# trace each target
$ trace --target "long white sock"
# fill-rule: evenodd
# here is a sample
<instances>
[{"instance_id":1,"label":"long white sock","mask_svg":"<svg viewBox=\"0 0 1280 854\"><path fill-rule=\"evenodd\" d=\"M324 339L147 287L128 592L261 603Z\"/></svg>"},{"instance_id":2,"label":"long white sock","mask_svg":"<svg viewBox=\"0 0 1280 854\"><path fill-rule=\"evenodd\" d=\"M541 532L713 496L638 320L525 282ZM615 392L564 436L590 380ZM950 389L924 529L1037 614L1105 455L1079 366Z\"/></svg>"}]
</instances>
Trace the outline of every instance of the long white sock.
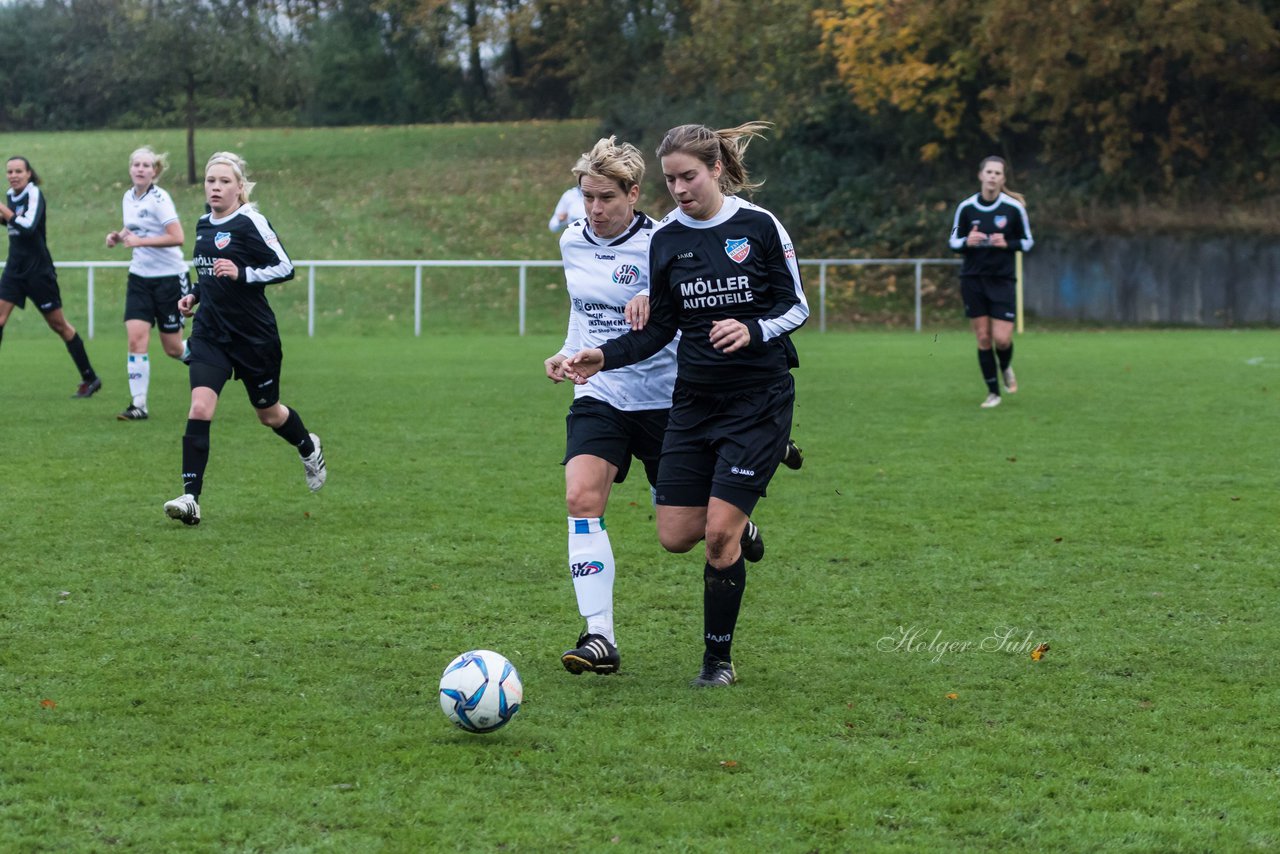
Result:
<instances>
[{"instance_id":1,"label":"long white sock","mask_svg":"<svg viewBox=\"0 0 1280 854\"><path fill-rule=\"evenodd\" d=\"M568 549L569 567L574 586L580 613L586 620L588 633L601 635L615 645L613 614L613 587L615 575L614 557L602 517L577 518L568 516Z\"/></svg>"},{"instance_id":2,"label":"long white sock","mask_svg":"<svg viewBox=\"0 0 1280 854\"><path fill-rule=\"evenodd\" d=\"M128 353L128 378L130 391L133 399L133 405L146 410L150 371L149 356L145 353L138 354Z\"/></svg>"}]
</instances>

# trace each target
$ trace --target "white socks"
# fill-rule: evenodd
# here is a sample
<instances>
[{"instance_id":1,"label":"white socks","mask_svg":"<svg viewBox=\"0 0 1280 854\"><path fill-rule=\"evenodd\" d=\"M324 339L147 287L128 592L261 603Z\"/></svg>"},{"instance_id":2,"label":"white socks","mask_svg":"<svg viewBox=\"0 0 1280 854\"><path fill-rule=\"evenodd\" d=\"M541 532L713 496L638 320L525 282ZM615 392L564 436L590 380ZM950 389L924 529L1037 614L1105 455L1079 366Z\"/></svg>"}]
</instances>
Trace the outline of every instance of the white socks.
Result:
<instances>
[{"instance_id":1,"label":"white socks","mask_svg":"<svg viewBox=\"0 0 1280 854\"><path fill-rule=\"evenodd\" d=\"M580 613L587 620L587 633L602 635L612 644L616 644L613 621L613 586L615 574L614 559L608 535L601 517L578 518L568 516L568 547L569 567L574 586Z\"/></svg>"},{"instance_id":2,"label":"white socks","mask_svg":"<svg viewBox=\"0 0 1280 854\"><path fill-rule=\"evenodd\" d=\"M149 355L145 353L140 354L128 353L128 380L133 405L142 409L146 410L150 373Z\"/></svg>"}]
</instances>

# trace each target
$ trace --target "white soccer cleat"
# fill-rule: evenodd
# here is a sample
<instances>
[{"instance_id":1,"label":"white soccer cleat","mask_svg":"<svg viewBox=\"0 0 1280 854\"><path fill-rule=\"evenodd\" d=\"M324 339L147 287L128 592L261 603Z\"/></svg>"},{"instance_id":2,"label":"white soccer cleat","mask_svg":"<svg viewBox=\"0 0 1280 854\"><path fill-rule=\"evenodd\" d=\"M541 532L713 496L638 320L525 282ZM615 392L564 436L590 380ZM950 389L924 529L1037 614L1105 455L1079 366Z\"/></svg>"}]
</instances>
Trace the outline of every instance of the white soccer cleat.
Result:
<instances>
[{"instance_id":1,"label":"white soccer cleat","mask_svg":"<svg viewBox=\"0 0 1280 854\"><path fill-rule=\"evenodd\" d=\"M324 486L327 476L327 469L319 437L313 433L309 433L310 437L314 445L314 450L312 454L302 458L308 487L313 493L319 490Z\"/></svg>"},{"instance_id":2,"label":"white soccer cleat","mask_svg":"<svg viewBox=\"0 0 1280 854\"><path fill-rule=\"evenodd\" d=\"M1017 381L1013 369L1010 367L1003 370L1003 377L1007 393L1016 393L1018 389Z\"/></svg>"},{"instance_id":3,"label":"white soccer cleat","mask_svg":"<svg viewBox=\"0 0 1280 854\"><path fill-rule=\"evenodd\" d=\"M1002 401L1000 394L990 393L981 404L981 408L993 408L999 406Z\"/></svg>"},{"instance_id":4,"label":"white soccer cleat","mask_svg":"<svg viewBox=\"0 0 1280 854\"><path fill-rule=\"evenodd\" d=\"M181 521L185 524L191 526L198 525L201 519L200 508L194 496L190 494L184 494L164 504L164 510L170 518Z\"/></svg>"}]
</instances>

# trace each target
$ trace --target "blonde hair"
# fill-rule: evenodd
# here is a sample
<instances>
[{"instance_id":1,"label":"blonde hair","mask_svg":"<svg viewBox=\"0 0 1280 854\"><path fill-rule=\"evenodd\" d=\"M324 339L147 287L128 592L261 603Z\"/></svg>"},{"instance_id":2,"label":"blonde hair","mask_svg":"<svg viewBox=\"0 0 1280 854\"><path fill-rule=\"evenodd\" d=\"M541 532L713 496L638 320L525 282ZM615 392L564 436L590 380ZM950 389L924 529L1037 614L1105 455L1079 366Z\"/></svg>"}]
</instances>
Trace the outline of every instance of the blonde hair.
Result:
<instances>
[{"instance_id":1,"label":"blonde hair","mask_svg":"<svg viewBox=\"0 0 1280 854\"><path fill-rule=\"evenodd\" d=\"M1025 197L1020 193L1015 191L1008 187L1007 182L1011 171L1006 160L1003 157L992 155L984 158L979 165L979 174L989 162L995 162L1000 164L1004 170L1006 183L1001 191L1007 195L1014 199L1025 207L1026 203Z\"/></svg>"},{"instance_id":2,"label":"blonde hair","mask_svg":"<svg viewBox=\"0 0 1280 854\"><path fill-rule=\"evenodd\" d=\"M129 160L130 165L140 156L144 156L149 158L153 165L155 172L153 183L158 183L162 174L168 167L168 153L158 154L149 146L142 146L131 153Z\"/></svg>"},{"instance_id":3,"label":"blonde hair","mask_svg":"<svg viewBox=\"0 0 1280 854\"><path fill-rule=\"evenodd\" d=\"M640 185L644 177L645 167L643 156L637 148L629 143L618 144L614 135L607 138L600 138L590 151L582 154L571 170L580 184L584 175L616 181L624 192L629 192L632 187Z\"/></svg>"},{"instance_id":4,"label":"blonde hair","mask_svg":"<svg viewBox=\"0 0 1280 854\"><path fill-rule=\"evenodd\" d=\"M763 131L773 126L770 122L753 121L728 129L715 130L699 124L688 124L675 127L667 132L656 152L659 158L678 152L689 154L713 170L717 160L723 165L719 181L720 190L726 194L733 194L743 190L755 190L764 182L751 182L744 163L745 151L753 138L763 138Z\"/></svg>"},{"instance_id":5,"label":"blonde hair","mask_svg":"<svg viewBox=\"0 0 1280 854\"><path fill-rule=\"evenodd\" d=\"M247 163L240 156L232 152L223 151L212 154L206 164L205 171L206 175L211 167L218 164L227 165L231 167L240 185L238 199L241 205L250 205L250 194L257 183L246 180Z\"/></svg>"}]
</instances>

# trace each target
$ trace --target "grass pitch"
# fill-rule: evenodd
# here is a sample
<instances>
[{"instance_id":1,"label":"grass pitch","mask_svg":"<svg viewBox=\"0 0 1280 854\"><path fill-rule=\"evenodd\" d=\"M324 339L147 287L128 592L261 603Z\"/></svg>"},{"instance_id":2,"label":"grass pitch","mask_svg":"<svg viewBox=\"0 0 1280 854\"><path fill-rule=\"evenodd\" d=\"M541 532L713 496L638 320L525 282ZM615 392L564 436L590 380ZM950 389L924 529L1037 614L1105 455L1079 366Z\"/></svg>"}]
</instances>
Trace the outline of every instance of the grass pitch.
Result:
<instances>
[{"instance_id":1,"label":"grass pitch","mask_svg":"<svg viewBox=\"0 0 1280 854\"><path fill-rule=\"evenodd\" d=\"M308 494L296 454L255 420L238 384L225 393L214 426L202 525L188 529L165 518L160 505L176 494L187 390L181 365L154 361L150 422L115 422L126 401L123 334L110 330L89 345L107 388L90 402L67 399L77 380L62 345L46 330L7 336L0 352L0 509L0 719L0 849L8 851L571 851L1270 850L1280 845L1274 648L1280 645L1273 443L1280 351L1274 332L1042 332L1017 339L1020 392L995 411L978 410L983 393L969 332L801 334L795 436L808 455L801 472L780 471L757 514L769 552L751 572L735 652L742 683L729 690L690 690L699 657L701 557L661 552L641 477L617 487L606 515L618 560L617 609L623 672L613 677L569 676L557 659L580 629L565 561L562 454L568 391L541 378L541 360L561 343L553 336L285 337L284 397L324 439L331 480L320 494ZM485 737L454 730L437 709L436 680L455 653L481 645L507 654L524 678L527 704L509 727Z\"/></svg>"}]
</instances>

